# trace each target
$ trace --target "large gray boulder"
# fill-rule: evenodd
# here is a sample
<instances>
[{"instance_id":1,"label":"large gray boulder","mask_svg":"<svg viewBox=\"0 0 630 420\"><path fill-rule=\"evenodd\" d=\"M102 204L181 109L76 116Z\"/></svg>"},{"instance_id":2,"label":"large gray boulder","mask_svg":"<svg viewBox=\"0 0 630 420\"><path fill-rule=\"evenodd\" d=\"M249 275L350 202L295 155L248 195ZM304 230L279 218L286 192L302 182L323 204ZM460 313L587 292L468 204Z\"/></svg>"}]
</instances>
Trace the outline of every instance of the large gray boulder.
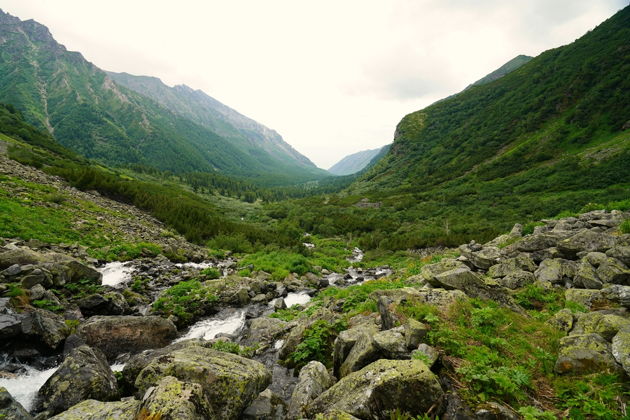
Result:
<instances>
[{"instance_id":1,"label":"large gray boulder","mask_svg":"<svg viewBox=\"0 0 630 420\"><path fill-rule=\"evenodd\" d=\"M559 251L569 259L575 259L576 255L581 252L605 252L616 245L616 240L614 236L604 233L596 232L592 230L583 230L559 242L557 246Z\"/></svg>"},{"instance_id":2,"label":"large gray boulder","mask_svg":"<svg viewBox=\"0 0 630 420\"><path fill-rule=\"evenodd\" d=\"M558 357L554 368L556 373L561 374L575 374L580 375L605 371L613 371L617 370L617 365L611 351L611 345L603 338L599 334L591 333L585 334L577 334L568 336L561 339Z\"/></svg>"},{"instance_id":3,"label":"large gray boulder","mask_svg":"<svg viewBox=\"0 0 630 420\"><path fill-rule=\"evenodd\" d=\"M80 346L69 354L57 370L38 391L38 405L39 411L44 411L50 415L59 413L86 399L95 399L103 401L114 400L118 395L118 388L116 379L102 353L87 346Z\"/></svg>"},{"instance_id":4,"label":"large gray boulder","mask_svg":"<svg viewBox=\"0 0 630 420\"><path fill-rule=\"evenodd\" d=\"M573 280L574 286L586 289L602 289L603 283L600 279L594 267L586 260L583 260L579 263L576 274Z\"/></svg>"},{"instance_id":5,"label":"large gray boulder","mask_svg":"<svg viewBox=\"0 0 630 420\"><path fill-rule=\"evenodd\" d=\"M577 267L575 262L558 258L554 258L550 259L544 259L534 273L537 280L543 282L548 282L554 284L564 284L570 282L575 275Z\"/></svg>"},{"instance_id":6,"label":"large gray boulder","mask_svg":"<svg viewBox=\"0 0 630 420\"><path fill-rule=\"evenodd\" d=\"M498 263L501 256L499 248L491 246L486 246L479 250L475 250L475 247L470 245L461 245L459 249L462 255L466 258L476 267L483 270L488 270L492 266Z\"/></svg>"},{"instance_id":7,"label":"large gray boulder","mask_svg":"<svg viewBox=\"0 0 630 420\"><path fill-rule=\"evenodd\" d=\"M150 388L157 385L162 379L168 376L172 376L183 382L200 384L211 406L210 418L236 419L271 382L271 376L263 364L243 357L202 347L194 344L171 352L150 361L148 365L140 372L135 382L136 387L142 395Z\"/></svg>"},{"instance_id":8,"label":"large gray boulder","mask_svg":"<svg viewBox=\"0 0 630 420\"><path fill-rule=\"evenodd\" d=\"M362 333L359 337L340 367L338 373L339 377L345 377L351 373L359 370L371 363L379 359L381 355L380 349L377 347L372 334L366 333Z\"/></svg>"},{"instance_id":9,"label":"large gray boulder","mask_svg":"<svg viewBox=\"0 0 630 420\"><path fill-rule=\"evenodd\" d=\"M122 353L135 353L147 349L165 347L176 337L177 331L174 323L158 316L95 316L90 318L78 328L77 335L84 339L88 345L100 349L110 360Z\"/></svg>"},{"instance_id":10,"label":"large gray boulder","mask_svg":"<svg viewBox=\"0 0 630 420\"><path fill-rule=\"evenodd\" d=\"M377 326L373 324L363 324L340 332L334 343L333 360L333 364L335 375L339 376L341 366L348 356L358 340L364 335L371 336L375 334L378 330Z\"/></svg>"},{"instance_id":11,"label":"large gray boulder","mask_svg":"<svg viewBox=\"0 0 630 420\"><path fill-rule=\"evenodd\" d=\"M20 403L15 400L5 388L0 387L0 419L4 419L23 420L32 420L33 418L24 408Z\"/></svg>"},{"instance_id":12,"label":"large gray boulder","mask_svg":"<svg viewBox=\"0 0 630 420\"><path fill-rule=\"evenodd\" d=\"M287 418L286 413L286 404L280 397L272 392L271 389L267 389L260 393L250 406L246 408L242 415L242 420L283 420Z\"/></svg>"},{"instance_id":13,"label":"large gray boulder","mask_svg":"<svg viewBox=\"0 0 630 420\"><path fill-rule=\"evenodd\" d=\"M51 418L50 420L135 420L140 406L140 401L130 398L121 401L104 402L91 399L86 400Z\"/></svg>"},{"instance_id":14,"label":"large gray boulder","mask_svg":"<svg viewBox=\"0 0 630 420\"><path fill-rule=\"evenodd\" d=\"M576 315L577 320L572 331L573 334L585 334L594 333L599 335L607 341L611 341L614 336L620 331L630 331L630 318L621 315L617 313L610 313L606 311L595 311Z\"/></svg>"},{"instance_id":15,"label":"large gray boulder","mask_svg":"<svg viewBox=\"0 0 630 420\"><path fill-rule=\"evenodd\" d=\"M521 271L534 272L536 269L536 265L532 258L525 254L520 254L520 255L500 261L501 262L490 267L488 271L488 275L493 278L504 277L515 271Z\"/></svg>"},{"instance_id":16,"label":"large gray boulder","mask_svg":"<svg viewBox=\"0 0 630 420\"><path fill-rule=\"evenodd\" d=\"M69 332L64 320L61 316L55 314L49 311L41 309L31 309L22 320L21 327L21 333L29 339L33 341L37 344L42 344L51 349L57 349L67 336Z\"/></svg>"},{"instance_id":17,"label":"large gray boulder","mask_svg":"<svg viewBox=\"0 0 630 420\"><path fill-rule=\"evenodd\" d=\"M630 266L630 246L624 245L617 245L606 251L606 255L610 257L614 258L620 261L627 266Z\"/></svg>"},{"instance_id":18,"label":"large gray boulder","mask_svg":"<svg viewBox=\"0 0 630 420\"><path fill-rule=\"evenodd\" d=\"M619 331L613 338L611 347L613 356L618 363L622 366L625 371L627 375L630 375L630 331Z\"/></svg>"},{"instance_id":19,"label":"large gray boulder","mask_svg":"<svg viewBox=\"0 0 630 420\"><path fill-rule=\"evenodd\" d=\"M328 372L325 366L321 363L317 361L312 361L301 369L298 382L292 394L289 405L287 418L292 419L298 419L303 418L306 414L305 410L308 405L334 384L334 378Z\"/></svg>"},{"instance_id":20,"label":"large gray boulder","mask_svg":"<svg viewBox=\"0 0 630 420\"><path fill-rule=\"evenodd\" d=\"M260 344L269 344L276 340L290 330L292 324L279 319L266 317L258 317L260 318L255 318L249 321L249 327L246 333L244 342L247 344L259 343Z\"/></svg>"},{"instance_id":21,"label":"large gray boulder","mask_svg":"<svg viewBox=\"0 0 630 420\"><path fill-rule=\"evenodd\" d=\"M372 419L385 418L387 411L398 410L409 413L418 414L425 413L439 401L443 393L437 378L421 360L388 360L382 359L371 364L362 369L343 378L320 396L307 408L307 414L313 417L318 413L324 413L333 410L338 410L362 419Z\"/></svg>"},{"instance_id":22,"label":"large gray boulder","mask_svg":"<svg viewBox=\"0 0 630 420\"><path fill-rule=\"evenodd\" d=\"M204 393L201 384L183 382L172 376L166 376L160 380L157 385L148 389L143 397L140 410L139 417L149 419L158 418L161 420L195 420L205 418L211 418L212 409L208 400Z\"/></svg>"}]
</instances>

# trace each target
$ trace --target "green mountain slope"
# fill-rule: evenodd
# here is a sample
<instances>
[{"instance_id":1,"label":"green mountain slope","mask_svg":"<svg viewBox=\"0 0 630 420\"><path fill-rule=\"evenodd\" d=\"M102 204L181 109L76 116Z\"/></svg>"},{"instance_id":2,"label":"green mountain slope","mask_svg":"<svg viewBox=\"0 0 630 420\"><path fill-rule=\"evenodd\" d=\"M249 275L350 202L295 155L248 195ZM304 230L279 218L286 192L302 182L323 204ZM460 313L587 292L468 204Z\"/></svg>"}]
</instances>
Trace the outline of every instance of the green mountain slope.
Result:
<instances>
[{"instance_id":1,"label":"green mountain slope","mask_svg":"<svg viewBox=\"0 0 630 420\"><path fill-rule=\"evenodd\" d=\"M280 158L255 144L244 146L180 115L175 114L157 102L117 84L103 71L87 61L78 53L68 51L54 40L47 28L32 20L23 21L0 11L0 100L15 105L29 122L52 133L60 143L81 154L114 165L139 164L176 172L191 171L219 171L226 174L251 177L263 183L294 183L321 177L326 174L301 159Z\"/></svg>"},{"instance_id":2,"label":"green mountain slope","mask_svg":"<svg viewBox=\"0 0 630 420\"><path fill-rule=\"evenodd\" d=\"M221 136L244 148L254 147L263 149L271 155L281 160L286 160L312 171L316 166L306 157L302 155L285 142L278 133L241 114L199 90L194 90L185 85L178 85L172 88L166 85L159 78L143 76L135 76L125 73L106 72L117 83L154 100L174 113L210 129Z\"/></svg>"},{"instance_id":3,"label":"green mountain slope","mask_svg":"<svg viewBox=\"0 0 630 420\"><path fill-rule=\"evenodd\" d=\"M441 244L454 245L471 239L486 240L510 228L513 223L553 216L563 211L577 211L589 203L605 203L630 198L630 78L630 8L626 8L572 44L547 51L505 76L487 84L472 87L452 97L406 116L398 125L394 142L388 154L350 186L346 192L323 202L311 198L302 204L311 210L295 220L317 232L318 225L330 232L361 237L361 245L367 248L407 249ZM380 208L359 208L355 206L363 197L380 204Z\"/></svg>"},{"instance_id":4,"label":"green mountain slope","mask_svg":"<svg viewBox=\"0 0 630 420\"><path fill-rule=\"evenodd\" d=\"M329 172L335 175L350 175L358 172L367 167L372 162L373 158L380 154L384 147L375 149L367 150L348 155L328 169Z\"/></svg>"},{"instance_id":5,"label":"green mountain slope","mask_svg":"<svg viewBox=\"0 0 630 420\"><path fill-rule=\"evenodd\" d=\"M471 84L468 88L474 86L478 86L489 83L498 79L512 72L528 62L534 57L523 55L518 55L518 56L509 61L494 71L475 82Z\"/></svg>"}]
</instances>

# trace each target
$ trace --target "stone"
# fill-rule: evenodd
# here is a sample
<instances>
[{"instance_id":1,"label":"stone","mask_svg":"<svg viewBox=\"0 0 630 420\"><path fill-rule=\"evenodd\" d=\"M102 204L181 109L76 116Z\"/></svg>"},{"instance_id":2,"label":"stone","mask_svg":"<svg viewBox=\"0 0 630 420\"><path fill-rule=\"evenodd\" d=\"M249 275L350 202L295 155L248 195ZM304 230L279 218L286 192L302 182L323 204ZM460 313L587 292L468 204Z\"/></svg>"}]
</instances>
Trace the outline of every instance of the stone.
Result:
<instances>
[{"instance_id":1,"label":"stone","mask_svg":"<svg viewBox=\"0 0 630 420\"><path fill-rule=\"evenodd\" d=\"M29 297L30 301L32 301L39 300L43 298L46 292L46 289L40 284L38 284L30 288L29 293Z\"/></svg>"},{"instance_id":2,"label":"stone","mask_svg":"<svg viewBox=\"0 0 630 420\"><path fill-rule=\"evenodd\" d=\"M374 325L361 324L361 325L340 332L334 342L333 361L334 372L338 377L340 374L340 368L342 364L346 359L354 346L361 336L366 335L371 336L377 332L378 328Z\"/></svg>"},{"instance_id":3,"label":"stone","mask_svg":"<svg viewBox=\"0 0 630 420\"><path fill-rule=\"evenodd\" d=\"M483 404L479 407L475 413L475 419L480 420L520 420L522 417L510 408L495 402L488 402Z\"/></svg>"},{"instance_id":4,"label":"stone","mask_svg":"<svg viewBox=\"0 0 630 420\"><path fill-rule=\"evenodd\" d=\"M341 365L338 373L339 377L345 377L351 373L359 370L371 363L379 359L381 356L380 352L374 341L372 334L364 333L358 337L356 342Z\"/></svg>"},{"instance_id":5,"label":"stone","mask_svg":"<svg viewBox=\"0 0 630 420\"><path fill-rule=\"evenodd\" d=\"M469 245L463 245L458 248L464 257L465 257L476 267L483 270L487 270L498 262L501 256L500 250L497 247L487 246L478 251L474 251Z\"/></svg>"},{"instance_id":6,"label":"stone","mask_svg":"<svg viewBox=\"0 0 630 420\"><path fill-rule=\"evenodd\" d=\"M2 274L6 277L10 277L15 276L21 273L22 271L22 267L18 264L14 264L2 271Z\"/></svg>"},{"instance_id":7,"label":"stone","mask_svg":"<svg viewBox=\"0 0 630 420\"><path fill-rule=\"evenodd\" d=\"M241 418L244 420L282 420L286 418L285 414L286 412L286 405L283 400L269 389L264 390L266 391L261 392L251 405L245 409Z\"/></svg>"},{"instance_id":8,"label":"stone","mask_svg":"<svg viewBox=\"0 0 630 420\"><path fill-rule=\"evenodd\" d=\"M210 418L212 411L208 399L204 394L201 384L183 382L172 376L166 376L159 381L157 385L148 389L143 397L138 415L139 418L149 419L158 418L161 420L196 420L202 418Z\"/></svg>"},{"instance_id":9,"label":"stone","mask_svg":"<svg viewBox=\"0 0 630 420\"><path fill-rule=\"evenodd\" d=\"M630 376L630 331L620 331L613 338L611 347L613 356L618 363L622 366L626 373L626 374Z\"/></svg>"},{"instance_id":10,"label":"stone","mask_svg":"<svg viewBox=\"0 0 630 420\"><path fill-rule=\"evenodd\" d=\"M630 285L630 270L622 263L620 261L613 258L606 258L605 260L601 261L596 270L598 278L604 283L609 283L625 285Z\"/></svg>"},{"instance_id":11,"label":"stone","mask_svg":"<svg viewBox=\"0 0 630 420\"><path fill-rule=\"evenodd\" d=\"M626 308L630 308L630 286L616 285L612 285L601 290L602 296L611 301L617 303Z\"/></svg>"},{"instance_id":12,"label":"stone","mask_svg":"<svg viewBox=\"0 0 630 420\"><path fill-rule=\"evenodd\" d=\"M423 356L422 359L427 365L430 369L435 363L439 357L439 353L437 349L424 343L421 343L416 350L412 353L412 358L417 358L418 353Z\"/></svg>"},{"instance_id":13,"label":"stone","mask_svg":"<svg viewBox=\"0 0 630 420\"><path fill-rule=\"evenodd\" d=\"M630 318L625 317L612 313L608 313L605 311L597 311L593 312L583 313L576 315L576 322L572 333L584 334L595 333L599 335L608 341L611 341L614 336L620 331L630 331Z\"/></svg>"},{"instance_id":14,"label":"stone","mask_svg":"<svg viewBox=\"0 0 630 420\"><path fill-rule=\"evenodd\" d=\"M537 280L544 282L549 282L553 284L563 284L571 280L575 275L577 268L575 262L557 258L552 259L546 259L541 262L538 269L534 273Z\"/></svg>"},{"instance_id":15,"label":"stone","mask_svg":"<svg viewBox=\"0 0 630 420\"><path fill-rule=\"evenodd\" d=\"M317 398L307 409L307 415L314 417L316 413L324 413L334 409L342 411L361 419L384 418L385 412L392 410L417 413L427 412L430 408L437 404L443 393L437 378L421 360L389 360L381 359L343 378Z\"/></svg>"},{"instance_id":16,"label":"stone","mask_svg":"<svg viewBox=\"0 0 630 420\"><path fill-rule=\"evenodd\" d=\"M613 371L617 369L616 363L611 351L611 345L599 335L594 333L576 334L565 337L560 340L559 355L554 368L555 372L559 374L575 374L579 375L604 371Z\"/></svg>"},{"instance_id":17,"label":"stone","mask_svg":"<svg viewBox=\"0 0 630 420\"><path fill-rule=\"evenodd\" d=\"M506 276L496 280L501 285L509 289L517 289L533 283L536 281L534 274L528 271L521 270L517 270L507 274Z\"/></svg>"},{"instance_id":18,"label":"stone","mask_svg":"<svg viewBox=\"0 0 630 420\"><path fill-rule=\"evenodd\" d=\"M121 401L107 402L103 402L91 399L86 400L51 418L50 420L129 420L135 420L141 402L132 398L128 398Z\"/></svg>"},{"instance_id":19,"label":"stone","mask_svg":"<svg viewBox=\"0 0 630 420\"><path fill-rule=\"evenodd\" d=\"M129 306L123 295L117 292L110 292L105 294L93 294L78 300L77 304L86 317L97 315L121 315L129 311Z\"/></svg>"},{"instance_id":20,"label":"stone","mask_svg":"<svg viewBox=\"0 0 630 420\"><path fill-rule=\"evenodd\" d=\"M517 249L522 252L531 252L538 251L549 248L555 247L559 241L559 237L555 235L543 233L534 233L526 236L515 244Z\"/></svg>"},{"instance_id":21,"label":"stone","mask_svg":"<svg viewBox=\"0 0 630 420\"><path fill-rule=\"evenodd\" d=\"M515 257L504 260L490 267L488 271L488 275L493 278L505 277L511 273L520 270L530 272L534 272L536 269L536 265L532 258L524 254L522 254Z\"/></svg>"},{"instance_id":22,"label":"stone","mask_svg":"<svg viewBox=\"0 0 630 420\"><path fill-rule=\"evenodd\" d=\"M258 317L260 318L255 318L249 321L249 327L246 332L244 339L245 344L250 345L254 343L271 343L290 330L291 324L280 319L265 317Z\"/></svg>"},{"instance_id":23,"label":"stone","mask_svg":"<svg viewBox=\"0 0 630 420\"><path fill-rule=\"evenodd\" d=\"M93 316L78 327L77 334L85 339L86 343L101 350L110 361L121 353L135 353L147 349L164 347L170 343L176 336L177 331L175 325L170 321L157 316Z\"/></svg>"},{"instance_id":24,"label":"stone","mask_svg":"<svg viewBox=\"0 0 630 420\"><path fill-rule=\"evenodd\" d=\"M573 314L571 310L565 308L559 311L547 321L548 324L561 331L568 332L573 328L574 320Z\"/></svg>"},{"instance_id":25,"label":"stone","mask_svg":"<svg viewBox=\"0 0 630 420\"><path fill-rule=\"evenodd\" d=\"M374 344L383 358L394 359L408 359L410 355L407 349L405 338L402 333L399 332L392 329L392 330L383 331L376 333L373 337Z\"/></svg>"},{"instance_id":26,"label":"stone","mask_svg":"<svg viewBox=\"0 0 630 420\"><path fill-rule=\"evenodd\" d=\"M579 287L587 289L601 289L603 284L599 278L595 269L591 264L586 261L581 261L579 265L575 276L573 280L574 287Z\"/></svg>"},{"instance_id":27,"label":"stone","mask_svg":"<svg viewBox=\"0 0 630 420\"><path fill-rule=\"evenodd\" d=\"M19 402L15 400L5 388L0 387L0 419L13 420L32 420L33 418L24 408Z\"/></svg>"},{"instance_id":28,"label":"stone","mask_svg":"<svg viewBox=\"0 0 630 420\"><path fill-rule=\"evenodd\" d=\"M118 395L117 382L103 354L99 351L86 346L81 346L69 354L57 370L38 391L38 405L39 411L46 411L50 416L59 413L86 399L96 399L102 401L114 400Z\"/></svg>"},{"instance_id":29,"label":"stone","mask_svg":"<svg viewBox=\"0 0 630 420\"><path fill-rule=\"evenodd\" d=\"M606 251L606 256L613 258L620 261L627 266L630 266L630 246L622 245L617 245Z\"/></svg>"},{"instance_id":30,"label":"stone","mask_svg":"<svg viewBox=\"0 0 630 420\"><path fill-rule=\"evenodd\" d=\"M317 361L311 361L300 370L299 378L290 399L287 418L290 419L298 419L303 418L306 414L305 410L308 405L334 384L334 378L328 372L325 366L321 363Z\"/></svg>"},{"instance_id":31,"label":"stone","mask_svg":"<svg viewBox=\"0 0 630 420\"><path fill-rule=\"evenodd\" d=\"M570 288L565 291L565 301L574 302L584 306L585 308L589 309L596 303L604 301L604 296L602 290L596 289L578 289Z\"/></svg>"},{"instance_id":32,"label":"stone","mask_svg":"<svg viewBox=\"0 0 630 420\"><path fill-rule=\"evenodd\" d=\"M608 234L595 232L591 230L583 230L559 242L557 246L560 252L568 258L573 260L578 253L583 251L590 252L605 252L609 249L615 246L616 242L615 238Z\"/></svg>"},{"instance_id":33,"label":"stone","mask_svg":"<svg viewBox=\"0 0 630 420\"><path fill-rule=\"evenodd\" d=\"M38 264L44 262L45 260L42 254L38 253L27 248L14 248L16 249L3 250L5 251L0 250L0 269L6 269L14 265Z\"/></svg>"},{"instance_id":34,"label":"stone","mask_svg":"<svg viewBox=\"0 0 630 420\"><path fill-rule=\"evenodd\" d=\"M49 311L41 309L34 309L26 314L22 321L21 326L22 333L39 344L43 344L52 349L57 349L62 342L64 341L68 334L68 329L63 318Z\"/></svg>"},{"instance_id":35,"label":"stone","mask_svg":"<svg viewBox=\"0 0 630 420\"><path fill-rule=\"evenodd\" d=\"M201 385L212 409L209 418L236 419L271 382L271 375L262 363L233 354L214 350L195 345L189 346L170 352L152 360L144 367L135 380L135 386L141 393L145 393L149 388L158 384L164 377L172 376L183 382L193 383Z\"/></svg>"},{"instance_id":36,"label":"stone","mask_svg":"<svg viewBox=\"0 0 630 420\"><path fill-rule=\"evenodd\" d=\"M434 283L435 281L434 277L439 274L457 268L469 268L462 262L454 259L448 258L443 258L440 262L432 264L424 265L421 269L421 275L426 281L430 283Z\"/></svg>"},{"instance_id":37,"label":"stone","mask_svg":"<svg viewBox=\"0 0 630 420\"><path fill-rule=\"evenodd\" d=\"M408 318L404 325L404 330L405 342L408 349L413 349L417 347L424 339L429 330L429 326L412 318Z\"/></svg>"}]
</instances>

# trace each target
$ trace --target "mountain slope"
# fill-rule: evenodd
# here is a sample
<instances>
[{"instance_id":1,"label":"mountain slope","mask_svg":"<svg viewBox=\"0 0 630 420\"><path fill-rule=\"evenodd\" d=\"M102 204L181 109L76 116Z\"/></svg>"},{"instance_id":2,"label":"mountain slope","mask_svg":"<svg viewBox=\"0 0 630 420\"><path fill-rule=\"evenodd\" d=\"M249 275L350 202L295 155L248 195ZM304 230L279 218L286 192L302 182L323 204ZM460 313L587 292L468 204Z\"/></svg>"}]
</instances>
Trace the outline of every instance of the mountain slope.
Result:
<instances>
[{"instance_id":1,"label":"mountain slope","mask_svg":"<svg viewBox=\"0 0 630 420\"><path fill-rule=\"evenodd\" d=\"M178 85L172 88L166 85L159 78L143 76L135 76L125 73L106 72L117 83L154 100L172 112L210 129L214 132L246 147L257 147L261 148L277 158L290 160L309 169L313 169L315 165L306 157L302 155L285 142L278 133L241 114L199 90L194 90L185 85Z\"/></svg>"},{"instance_id":2,"label":"mountain slope","mask_svg":"<svg viewBox=\"0 0 630 420\"><path fill-rule=\"evenodd\" d=\"M377 156L383 149L383 147L375 149L367 150L348 155L328 169L329 172L335 175L349 175L360 171L366 167L371 163L373 158Z\"/></svg>"},{"instance_id":3,"label":"mountain slope","mask_svg":"<svg viewBox=\"0 0 630 420\"><path fill-rule=\"evenodd\" d=\"M494 71L475 82L471 84L468 88L474 86L478 86L486 84L498 79L510 73L532 60L533 57L528 56L524 55L518 55L518 56L509 61Z\"/></svg>"},{"instance_id":4,"label":"mountain slope","mask_svg":"<svg viewBox=\"0 0 630 420\"><path fill-rule=\"evenodd\" d=\"M23 21L0 11L0 100L14 105L22 111L27 121L52 133L60 143L85 156L115 165L137 164L175 172L196 171L220 171L226 174L251 177L267 183L286 183L299 182L323 176L324 172L299 159L278 158L254 143L246 147L180 115L175 114L157 102L115 83L106 73L84 59L81 54L68 51L55 41L46 27L32 20Z\"/></svg>"},{"instance_id":5,"label":"mountain slope","mask_svg":"<svg viewBox=\"0 0 630 420\"><path fill-rule=\"evenodd\" d=\"M317 234L319 225L328 232L359 238L360 247L399 250L445 245L453 246L471 240L484 241L510 229L512 225L554 216L564 211L574 212L596 208L609 208L612 202L630 203L630 95L630 8L626 8L572 44L547 51L516 70L490 83L473 87L403 118L397 127L391 150L375 166L359 176L343 193L330 197L323 203L315 198L304 200L301 205L310 210L298 222L308 225L312 233ZM366 198L375 205L368 208L356 205Z\"/></svg>"}]
</instances>

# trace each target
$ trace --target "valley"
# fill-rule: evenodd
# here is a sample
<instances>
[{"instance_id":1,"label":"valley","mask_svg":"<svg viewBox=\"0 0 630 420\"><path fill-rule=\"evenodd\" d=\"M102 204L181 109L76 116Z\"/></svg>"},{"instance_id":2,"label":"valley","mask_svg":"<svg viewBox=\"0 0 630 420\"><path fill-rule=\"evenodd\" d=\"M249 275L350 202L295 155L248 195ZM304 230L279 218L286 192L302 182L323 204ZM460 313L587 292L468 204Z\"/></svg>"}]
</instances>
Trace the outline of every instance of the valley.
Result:
<instances>
[{"instance_id":1,"label":"valley","mask_svg":"<svg viewBox=\"0 0 630 420\"><path fill-rule=\"evenodd\" d=\"M520 55L460 92L401 118L391 145L347 156L327 173L283 140L281 135L200 91L185 85L167 86L159 78L104 71L58 43L45 26L0 12L0 420L13 419L231 419L402 420L453 419L627 419L630 396L630 160L630 7L626 7L574 42L532 57Z\"/></svg>"}]
</instances>

